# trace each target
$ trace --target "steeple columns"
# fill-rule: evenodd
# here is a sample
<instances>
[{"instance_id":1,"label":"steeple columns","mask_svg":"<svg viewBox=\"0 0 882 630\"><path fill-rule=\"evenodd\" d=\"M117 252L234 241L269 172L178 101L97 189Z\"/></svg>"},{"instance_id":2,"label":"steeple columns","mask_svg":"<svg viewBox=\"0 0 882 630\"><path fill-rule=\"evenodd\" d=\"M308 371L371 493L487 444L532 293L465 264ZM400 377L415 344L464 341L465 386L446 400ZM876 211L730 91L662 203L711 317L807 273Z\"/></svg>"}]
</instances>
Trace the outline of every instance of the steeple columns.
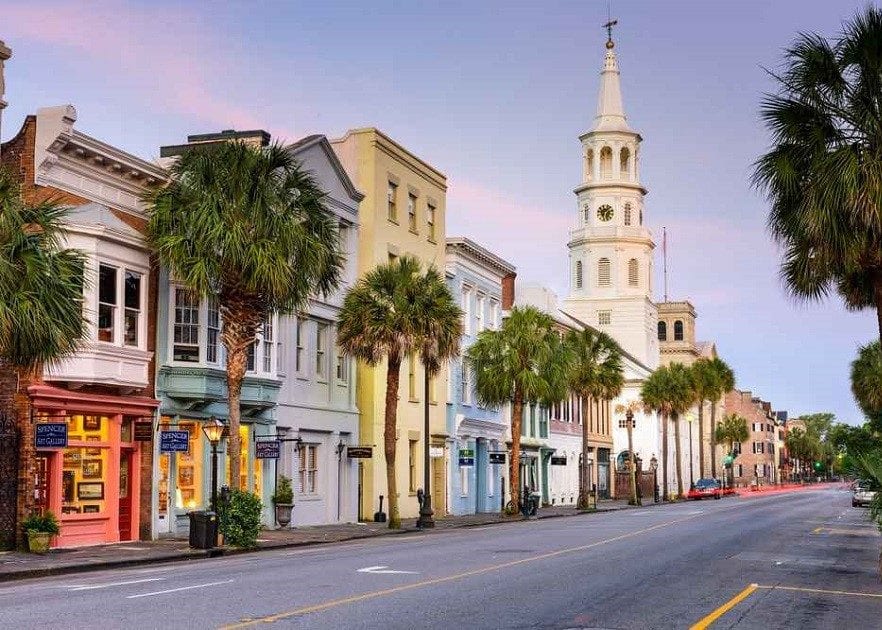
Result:
<instances>
[{"instance_id":1,"label":"steeple columns","mask_svg":"<svg viewBox=\"0 0 882 630\"><path fill-rule=\"evenodd\" d=\"M637 160L640 137L636 134L628 134L632 137L619 133L612 134L596 132L591 132L582 136L583 148L583 184L596 183L609 183L622 182L639 184Z\"/></svg>"}]
</instances>

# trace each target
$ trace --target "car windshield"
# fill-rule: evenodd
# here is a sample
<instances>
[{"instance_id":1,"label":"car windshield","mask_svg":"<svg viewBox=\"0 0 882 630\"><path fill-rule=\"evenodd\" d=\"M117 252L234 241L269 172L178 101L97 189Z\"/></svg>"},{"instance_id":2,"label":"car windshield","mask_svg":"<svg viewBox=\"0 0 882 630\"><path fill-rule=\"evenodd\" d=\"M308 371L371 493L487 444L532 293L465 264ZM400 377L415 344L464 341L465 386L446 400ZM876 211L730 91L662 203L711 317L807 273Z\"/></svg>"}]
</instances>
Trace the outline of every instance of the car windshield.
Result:
<instances>
[{"instance_id":1,"label":"car windshield","mask_svg":"<svg viewBox=\"0 0 882 630\"><path fill-rule=\"evenodd\" d=\"M713 479L702 479L696 482L695 487L699 489L712 488L716 487L719 484Z\"/></svg>"}]
</instances>

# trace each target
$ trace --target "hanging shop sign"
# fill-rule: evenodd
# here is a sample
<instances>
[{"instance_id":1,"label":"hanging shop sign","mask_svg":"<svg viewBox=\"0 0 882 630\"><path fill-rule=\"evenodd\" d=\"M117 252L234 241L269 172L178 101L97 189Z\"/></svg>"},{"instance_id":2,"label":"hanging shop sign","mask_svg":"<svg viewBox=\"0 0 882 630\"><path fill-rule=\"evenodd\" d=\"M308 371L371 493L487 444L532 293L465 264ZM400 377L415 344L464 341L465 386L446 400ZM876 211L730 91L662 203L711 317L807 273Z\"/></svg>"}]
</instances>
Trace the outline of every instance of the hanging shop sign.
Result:
<instances>
[{"instance_id":1,"label":"hanging shop sign","mask_svg":"<svg viewBox=\"0 0 882 630\"><path fill-rule=\"evenodd\" d=\"M280 442L277 440L259 440L255 442L255 457L258 459L280 459Z\"/></svg>"},{"instance_id":2,"label":"hanging shop sign","mask_svg":"<svg viewBox=\"0 0 882 630\"><path fill-rule=\"evenodd\" d=\"M368 459L372 458L372 446L348 446L347 449L347 458L364 459Z\"/></svg>"},{"instance_id":3,"label":"hanging shop sign","mask_svg":"<svg viewBox=\"0 0 882 630\"><path fill-rule=\"evenodd\" d=\"M152 421L134 422L134 441L139 442L148 442L153 440L153 425Z\"/></svg>"},{"instance_id":4,"label":"hanging shop sign","mask_svg":"<svg viewBox=\"0 0 882 630\"><path fill-rule=\"evenodd\" d=\"M506 457L507 453L503 451L503 452L488 452L489 464L506 464Z\"/></svg>"},{"instance_id":5,"label":"hanging shop sign","mask_svg":"<svg viewBox=\"0 0 882 630\"><path fill-rule=\"evenodd\" d=\"M474 449L461 449L459 452L459 466L474 466Z\"/></svg>"},{"instance_id":6,"label":"hanging shop sign","mask_svg":"<svg viewBox=\"0 0 882 630\"><path fill-rule=\"evenodd\" d=\"M189 449L189 433L186 431L169 430L160 432L160 452L187 452Z\"/></svg>"},{"instance_id":7,"label":"hanging shop sign","mask_svg":"<svg viewBox=\"0 0 882 630\"><path fill-rule=\"evenodd\" d=\"M550 461L551 466L567 466L567 456L551 456Z\"/></svg>"},{"instance_id":8,"label":"hanging shop sign","mask_svg":"<svg viewBox=\"0 0 882 630\"><path fill-rule=\"evenodd\" d=\"M39 423L35 425L35 448L40 449L46 449L63 448L67 446L68 435L67 430L68 428L67 423Z\"/></svg>"},{"instance_id":9,"label":"hanging shop sign","mask_svg":"<svg viewBox=\"0 0 882 630\"><path fill-rule=\"evenodd\" d=\"M442 458L444 455L444 447L438 446L430 446L429 450L430 458Z\"/></svg>"}]
</instances>

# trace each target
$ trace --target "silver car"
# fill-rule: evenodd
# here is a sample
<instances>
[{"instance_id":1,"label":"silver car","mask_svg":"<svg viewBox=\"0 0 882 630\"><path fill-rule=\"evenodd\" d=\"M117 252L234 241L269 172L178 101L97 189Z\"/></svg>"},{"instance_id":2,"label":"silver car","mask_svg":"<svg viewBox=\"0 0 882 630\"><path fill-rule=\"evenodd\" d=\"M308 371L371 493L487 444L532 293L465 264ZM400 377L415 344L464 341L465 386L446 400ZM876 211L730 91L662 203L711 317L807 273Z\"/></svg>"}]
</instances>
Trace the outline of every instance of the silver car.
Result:
<instances>
[{"instance_id":1,"label":"silver car","mask_svg":"<svg viewBox=\"0 0 882 630\"><path fill-rule=\"evenodd\" d=\"M853 488L852 503L852 507L867 506L872 502L878 492L872 489L868 482L860 481L854 484Z\"/></svg>"}]
</instances>

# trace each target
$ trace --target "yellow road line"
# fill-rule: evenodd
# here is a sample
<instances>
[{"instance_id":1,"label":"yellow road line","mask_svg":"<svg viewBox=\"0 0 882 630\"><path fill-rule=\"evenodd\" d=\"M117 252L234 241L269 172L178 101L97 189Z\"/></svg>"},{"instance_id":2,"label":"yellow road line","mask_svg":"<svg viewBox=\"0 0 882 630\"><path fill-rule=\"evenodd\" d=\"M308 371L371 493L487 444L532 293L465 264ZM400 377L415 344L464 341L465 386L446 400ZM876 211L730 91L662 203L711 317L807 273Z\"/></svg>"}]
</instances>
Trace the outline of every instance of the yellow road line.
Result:
<instances>
[{"instance_id":1,"label":"yellow road line","mask_svg":"<svg viewBox=\"0 0 882 630\"><path fill-rule=\"evenodd\" d=\"M771 590L782 590L802 592L826 594L839 595L856 596L876 598L882 598L882 593L872 593L856 592L836 590L819 589L804 587L773 585L755 585L757 588Z\"/></svg>"},{"instance_id":2,"label":"yellow road line","mask_svg":"<svg viewBox=\"0 0 882 630\"><path fill-rule=\"evenodd\" d=\"M731 599L697 622L690 627L690 630L704 630L739 603L748 597L758 588L758 584L750 584Z\"/></svg>"},{"instance_id":3,"label":"yellow road line","mask_svg":"<svg viewBox=\"0 0 882 630\"><path fill-rule=\"evenodd\" d=\"M821 532L826 528L823 527L816 527L816 528L812 530L813 535L814 534L817 534Z\"/></svg>"},{"instance_id":4,"label":"yellow road line","mask_svg":"<svg viewBox=\"0 0 882 630\"><path fill-rule=\"evenodd\" d=\"M412 583L390 588L333 600L257 618L243 620L237 623L221 626L221 630L235 630L262 624L266 624L301 615L317 612L336 607L406 591L462 579L528 563L586 550L599 546L626 539L693 519L706 514L702 513L670 521L585 545L561 549L529 557L484 567L452 575Z\"/></svg>"}]
</instances>

